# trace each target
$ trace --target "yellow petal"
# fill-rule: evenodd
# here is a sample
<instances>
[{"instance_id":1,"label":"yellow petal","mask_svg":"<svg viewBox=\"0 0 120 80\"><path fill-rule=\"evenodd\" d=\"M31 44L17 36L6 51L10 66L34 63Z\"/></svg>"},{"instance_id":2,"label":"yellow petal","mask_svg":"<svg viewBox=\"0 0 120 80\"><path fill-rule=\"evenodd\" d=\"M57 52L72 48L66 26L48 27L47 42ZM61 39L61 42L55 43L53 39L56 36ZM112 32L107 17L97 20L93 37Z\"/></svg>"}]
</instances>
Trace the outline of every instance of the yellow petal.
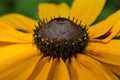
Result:
<instances>
[{"instance_id":1,"label":"yellow petal","mask_svg":"<svg viewBox=\"0 0 120 80\"><path fill-rule=\"evenodd\" d=\"M64 3L61 3L58 7L57 11L59 16L61 17L68 18L70 11L70 9L68 5Z\"/></svg>"},{"instance_id":2,"label":"yellow petal","mask_svg":"<svg viewBox=\"0 0 120 80\"><path fill-rule=\"evenodd\" d=\"M91 39L99 37L105 34L109 31L112 31L113 29L114 33L117 28L118 28L117 32L119 29L118 25L117 27L118 24L116 24L116 26L113 25L116 23L119 19L120 21L120 10L119 10L104 20L90 27L88 31L89 35Z\"/></svg>"},{"instance_id":3,"label":"yellow petal","mask_svg":"<svg viewBox=\"0 0 120 80\"><path fill-rule=\"evenodd\" d=\"M78 78L76 74L75 75L74 70L69 62L68 58L66 61L66 66L67 66L70 78L70 80L78 80Z\"/></svg>"},{"instance_id":4,"label":"yellow petal","mask_svg":"<svg viewBox=\"0 0 120 80\"><path fill-rule=\"evenodd\" d=\"M85 67L83 68L87 69L94 77L95 78L90 80L119 80L111 71L106 68L100 63L94 59L93 59L90 57L86 55L82 54L81 54L77 56L77 60ZM86 75L88 76L87 73Z\"/></svg>"},{"instance_id":5,"label":"yellow petal","mask_svg":"<svg viewBox=\"0 0 120 80\"><path fill-rule=\"evenodd\" d=\"M26 60L22 62L17 65L16 65L5 71L1 73L0 74L0 79L3 80L14 80L12 79L16 80L26 80L28 76L29 76L33 69L29 70L29 74L27 71L27 75L23 75L19 78L17 79L17 77L21 75L21 74L32 66L34 66L39 59L40 56L33 56L32 58L28 59L26 59Z\"/></svg>"},{"instance_id":6,"label":"yellow petal","mask_svg":"<svg viewBox=\"0 0 120 80\"><path fill-rule=\"evenodd\" d=\"M23 61L24 61L29 58L35 55L38 55L39 51L38 52L36 46L32 45L34 44L15 44L17 45L13 45L2 47L0 47L0 73L18 64Z\"/></svg>"},{"instance_id":7,"label":"yellow petal","mask_svg":"<svg viewBox=\"0 0 120 80\"><path fill-rule=\"evenodd\" d=\"M54 59L53 64L52 62L52 66L49 73L47 80L52 80L53 74L53 72L55 68L57 61L58 63L57 59Z\"/></svg>"},{"instance_id":8,"label":"yellow petal","mask_svg":"<svg viewBox=\"0 0 120 80\"><path fill-rule=\"evenodd\" d=\"M100 39L100 37L97 38L97 39L93 39L93 41L100 41L100 42L109 42L113 37L118 36L119 32L120 32L120 20L115 23L112 27L107 33L102 36L101 36L102 39ZM103 38L102 37L103 37Z\"/></svg>"},{"instance_id":9,"label":"yellow petal","mask_svg":"<svg viewBox=\"0 0 120 80\"><path fill-rule=\"evenodd\" d=\"M69 7L67 4L63 3L56 5L58 4L46 3L40 3L39 6L39 16L42 21L44 19L51 20L51 16L52 18L56 17L60 17L58 16L66 18L69 16L69 10L70 12Z\"/></svg>"},{"instance_id":10,"label":"yellow petal","mask_svg":"<svg viewBox=\"0 0 120 80\"><path fill-rule=\"evenodd\" d=\"M92 79L90 80L95 80L94 76L89 72L91 71L88 71L88 70L83 67L85 66L83 66L79 63L78 62L73 56L71 59L71 61L68 61L66 62L70 76L70 79L73 80L87 80Z\"/></svg>"},{"instance_id":11,"label":"yellow petal","mask_svg":"<svg viewBox=\"0 0 120 80\"><path fill-rule=\"evenodd\" d=\"M14 45L16 43L6 42L0 41L0 47L9 46L10 45Z\"/></svg>"},{"instance_id":12,"label":"yellow petal","mask_svg":"<svg viewBox=\"0 0 120 80\"><path fill-rule=\"evenodd\" d=\"M15 80L27 80L27 79L33 71L35 67L41 56L36 56L35 60L34 58L34 63L30 66L28 66L30 67L22 72L22 73L15 77ZM33 63L33 60L32 61ZM26 63L26 65L27 65L27 64Z\"/></svg>"},{"instance_id":13,"label":"yellow petal","mask_svg":"<svg viewBox=\"0 0 120 80\"><path fill-rule=\"evenodd\" d=\"M93 42L89 42L88 46L86 47L85 52L89 55L103 62L116 65L120 65L120 40L112 40L108 43L103 43Z\"/></svg>"},{"instance_id":14,"label":"yellow petal","mask_svg":"<svg viewBox=\"0 0 120 80\"><path fill-rule=\"evenodd\" d=\"M52 59L50 59L50 57L46 57L44 58L43 57L38 62L35 67L34 71L32 72L32 74L28 77L28 80L35 80L37 78L42 75L42 77L41 78L39 78L40 80L47 80L45 78L47 78L48 74L50 70L49 70L52 64ZM48 67L48 69L46 67ZM43 72L41 73L41 71ZM45 71L45 70L47 70ZM42 73L44 73L42 74ZM44 74L44 76L43 75ZM47 72L46 72L47 71Z\"/></svg>"},{"instance_id":15,"label":"yellow petal","mask_svg":"<svg viewBox=\"0 0 120 80\"><path fill-rule=\"evenodd\" d=\"M81 20L83 25L87 25L85 24L89 25L94 22L97 17L103 8L104 5L106 0L91 0L93 1L85 0L74 0L71 10L70 15L70 17L75 17L73 18Z\"/></svg>"},{"instance_id":16,"label":"yellow petal","mask_svg":"<svg viewBox=\"0 0 120 80\"><path fill-rule=\"evenodd\" d=\"M10 25L15 28L20 29L22 29L26 31L27 32L33 32L33 30L35 26L34 26L36 23L36 21L31 18L27 17L23 15L12 13L13 14L8 14L1 17L0 20L0 21L4 22L9 25Z\"/></svg>"},{"instance_id":17,"label":"yellow petal","mask_svg":"<svg viewBox=\"0 0 120 80\"><path fill-rule=\"evenodd\" d=\"M52 64L53 60L51 57L50 61L46 62L44 66L40 72L36 77L35 80L40 80L38 79L43 80L47 80Z\"/></svg>"},{"instance_id":18,"label":"yellow petal","mask_svg":"<svg viewBox=\"0 0 120 80\"><path fill-rule=\"evenodd\" d=\"M113 24L112 30L111 28L109 36L102 40L100 41L105 42L106 42L110 41L113 37L117 36L117 35L120 31L120 20L116 22L114 26Z\"/></svg>"},{"instance_id":19,"label":"yellow petal","mask_svg":"<svg viewBox=\"0 0 120 80\"><path fill-rule=\"evenodd\" d=\"M105 66L112 71L117 74L120 75L120 66L114 65L103 63L104 65Z\"/></svg>"},{"instance_id":20,"label":"yellow petal","mask_svg":"<svg viewBox=\"0 0 120 80\"><path fill-rule=\"evenodd\" d=\"M22 43L32 43L33 41L33 34L29 33L25 33L18 31L14 29L9 29L3 28L1 29L0 30L0 44L1 42L1 41L8 42Z\"/></svg>"},{"instance_id":21,"label":"yellow petal","mask_svg":"<svg viewBox=\"0 0 120 80\"><path fill-rule=\"evenodd\" d=\"M117 26L119 26L120 28L120 20L119 20L116 25ZM116 36L116 37L120 36L120 31L119 31Z\"/></svg>"},{"instance_id":22,"label":"yellow petal","mask_svg":"<svg viewBox=\"0 0 120 80\"><path fill-rule=\"evenodd\" d=\"M10 29L14 29L14 27L8 24L2 20L1 19L3 18L0 18L0 29L3 28Z\"/></svg>"},{"instance_id":23,"label":"yellow petal","mask_svg":"<svg viewBox=\"0 0 120 80\"><path fill-rule=\"evenodd\" d=\"M55 64L53 71L53 73L51 73L52 75L51 79L47 79L50 80L70 80L68 71L66 66L62 59L55 59L54 62L54 66Z\"/></svg>"}]
</instances>

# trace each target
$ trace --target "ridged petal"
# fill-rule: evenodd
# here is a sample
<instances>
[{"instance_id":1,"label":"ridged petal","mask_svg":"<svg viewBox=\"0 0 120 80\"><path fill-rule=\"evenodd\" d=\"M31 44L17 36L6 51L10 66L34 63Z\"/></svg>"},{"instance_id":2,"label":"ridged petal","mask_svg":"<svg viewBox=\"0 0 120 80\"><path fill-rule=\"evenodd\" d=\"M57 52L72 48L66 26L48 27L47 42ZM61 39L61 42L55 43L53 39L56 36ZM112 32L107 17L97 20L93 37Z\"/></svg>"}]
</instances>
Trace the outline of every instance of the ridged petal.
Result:
<instances>
[{"instance_id":1,"label":"ridged petal","mask_svg":"<svg viewBox=\"0 0 120 80\"><path fill-rule=\"evenodd\" d=\"M51 16L52 18L56 17L60 17L58 16L63 17L65 18L69 16L69 10L70 12L69 7L67 4L63 3L59 4L60 5L49 3L40 3L39 6L39 16L41 20L46 19L44 20L48 19L46 20L51 20Z\"/></svg>"},{"instance_id":2,"label":"ridged petal","mask_svg":"<svg viewBox=\"0 0 120 80\"><path fill-rule=\"evenodd\" d=\"M70 80L69 74L66 66L62 59L58 60L60 59L56 59L54 60L54 64L55 64L53 68L54 68L52 72L54 72L50 74L52 74L51 79L48 78L48 80Z\"/></svg>"},{"instance_id":3,"label":"ridged petal","mask_svg":"<svg viewBox=\"0 0 120 80\"><path fill-rule=\"evenodd\" d=\"M34 80L40 76L39 74L43 75L44 74L45 75L40 78L40 80L42 80L46 78L47 78L48 74L50 70L49 70L52 64L52 59L49 58L51 57L44 57L46 58L41 58L36 65L35 68L31 74L28 78L28 80ZM41 70L43 73L43 74L41 74ZM46 68L47 66L48 68L49 69ZM46 73L46 71L47 71L47 72Z\"/></svg>"},{"instance_id":4,"label":"ridged petal","mask_svg":"<svg viewBox=\"0 0 120 80\"><path fill-rule=\"evenodd\" d=\"M70 17L74 17L76 19L81 20L83 25L87 25L85 24L89 25L95 21L95 20L102 10L106 0L90 0L92 1L86 0L74 0L73 4L71 8Z\"/></svg>"},{"instance_id":5,"label":"ridged petal","mask_svg":"<svg viewBox=\"0 0 120 80\"><path fill-rule=\"evenodd\" d=\"M117 74L118 75L120 75L120 66L114 65L103 63L104 65L105 66L113 72Z\"/></svg>"},{"instance_id":6,"label":"ridged petal","mask_svg":"<svg viewBox=\"0 0 120 80\"><path fill-rule=\"evenodd\" d=\"M36 46L32 45L34 44L16 44L14 45L7 46L3 47L0 47L0 73L18 64L33 56L38 55L39 51L38 52Z\"/></svg>"},{"instance_id":7,"label":"ridged petal","mask_svg":"<svg viewBox=\"0 0 120 80\"><path fill-rule=\"evenodd\" d=\"M29 33L25 33L18 31L14 29L10 29L2 28L0 30L0 42L2 45L2 42L8 42L21 43L32 43L33 41L33 34Z\"/></svg>"},{"instance_id":8,"label":"ridged petal","mask_svg":"<svg viewBox=\"0 0 120 80\"><path fill-rule=\"evenodd\" d=\"M40 80L38 79L43 80L47 80L49 74L53 61L52 57L50 60L51 61L46 62L44 66L40 72L36 77L35 80Z\"/></svg>"},{"instance_id":9,"label":"ridged petal","mask_svg":"<svg viewBox=\"0 0 120 80\"><path fill-rule=\"evenodd\" d=\"M95 80L94 75L93 77L93 73L92 75L89 70L85 69L84 65L83 67L82 64L78 62L79 61L75 59L77 58L72 57L70 62L69 59L66 63L66 65L67 65L70 77L71 80L87 80L92 79L90 80Z\"/></svg>"},{"instance_id":10,"label":"ridged petal","mask_svg":"<svg viewBox=\"0 0 120 80\"><path fill-rule=\"evenodd\" d=\"M120 25L120 20L119 20L116 25L117 26L119 27ZM115 37L116 37L120 36L120 31L119 31Z\"/></svg>"},{"instance_id":11,"label":"ridged petal","mask_svg":"<svg viewBox=\"0 0 120 80\"><path fill-rule=\"evenodd\" d=\"M88 46L86 47L85 52L89 55L103 62L111 64L118 65L120 66L120 40L111 40L110 42L106 43L93 42L89 42Z\"/></svg>"},{"instance_id":12,"label":"ridged petal","mask_svg":"<svg viewBox=\"0 0 120 80\"><path fill-rule=\"evenodd\" d=\"M0 47L6 47L4 46L14 45L15 43L8 42L0 41Z\"/></svg>"},{"instance_id":13,"label":"ridged petal","mask_svg":"<svg viewBox=\"0 0 120 80\"><path fill-rule=\"evenodd\" d=\"M39 56L35 56L33 57L29 58L31 59L26 59L25 61L21 62L18 64L5 71L1 73L0 74L0 79L3 80L26 80L29 75L30 75L34 68L36 63L39 59ZM24 72L25 72L27 73L23 75ZM30 69L28 72L27 70L30 68ZM20 75L21 77L19 77ZM31 69L31 67L32 67L32 68ZM26 74L27 74L27 75L26 76ZM22 75L23 76L21 76L21 75Z\"/></svg>"},{"instance_id":14,"label":"ridged petal","mask_svg":"<svg viewBox=\"0 0 120 80\"><path fill-rule=\"evenodd\" d=\"M91 75L93 75L94 78L93 79L89 78L88 80L90 79L93 80L119 80L113 73L100 63L96 60L92 58L89 56L82 54L81 54L77 56L77 59L82 66L84 66L85 69L89 71ZM87 76L89 75L87 74L86 74Z\"/></svg>"},{"instance_id":15,"label":"ridged petal","mask_svg":"<svg viewBox=\"0 0 120 80\"><path fill-rule=\"evenodd\" d=\"M3 22L4 22L9 25L15 28L25 30L27 32L33 32L33 30L35 26L33 25L37 24L35 20L26 16L14 13L10 13L12 14L7 14L0 17L0 21Z\"/></svg>"},{"instance_id":16,"label":"ridged petal","mask_svg":"<svg viewBox=\"0 0 120 80\"><path fill-rule=\"evenodd\" d=\"M110 38L113 37L113 34L115 37L116 33L118 33L120 29L119 24L118 24L119 22L116 21L119 21L120 20L120 10L118 10L117 12L113 13L112 15L105 19L106 19L90 27L89 27L88 33L89 33L90 39L96 38L101 36L107 33L108 31L111 35L110 35ZM116 22L117 22L117 23Z\"/></svg>"},{"instance_id":17,"label":"ridged petal","mask_svg":"<svg viewBox=\"0 0 120 80\"><path fill-rule=\"evenodd\" d=\"M27 79L30 75L34 69L41 56L35 56L37 57L33 60L35 60L33 64L30 66L28 67L30 68L28 68L22 72L22 73L15 77L15 80L27 80ZM33 61L32 59L31 63ZM27 65L27 64L26 63L26 65Z\"/></svg>"},{"instance_id":18,"label":"ridged petal","mask_svg":"<svg viewBox=\"0 0 120 80\"><path fill-rule=\"evenodd\" d=\"M4 28L9 29L13 29L15 28L5 22L3 21L5 20L1 20L3 18L0 18L0 25L0 29Z\"/></svg>"}]
</instances>

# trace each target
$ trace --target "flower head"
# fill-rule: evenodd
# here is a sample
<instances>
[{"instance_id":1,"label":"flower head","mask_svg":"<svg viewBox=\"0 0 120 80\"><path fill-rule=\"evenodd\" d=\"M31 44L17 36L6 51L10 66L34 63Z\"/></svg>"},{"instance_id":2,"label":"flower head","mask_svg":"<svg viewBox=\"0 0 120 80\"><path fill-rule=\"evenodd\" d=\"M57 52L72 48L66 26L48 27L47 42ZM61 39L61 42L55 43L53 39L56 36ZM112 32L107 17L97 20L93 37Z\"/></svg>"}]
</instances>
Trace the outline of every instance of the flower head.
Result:
<instances>
[{"instance_id":1,"label":"flower head","mask_svg":"<svg viewBox=\"0 0 120 80\"><path fill-rule=\"evenodd\" d=\"M105 0L94 0L90 1L86 0L74 0L73 5L72 3L71 9L67 4L63 3L58 5L50 3L41 3L39 6L39 15L42 22L38 24L33 19L17 14L11 14L5 15L0 17L0 53L1 51L0 58L0 79L11 80L9 79L22 80L27 80L25 79L32 80L119 80L113 73L120 75L120 49L120 40L113 38L120 36L120 12L119 10L104 20L96 24L92 25L92 24L100 13L105 3Z\"/></svg>"},{"instance_id":2,"label":"flower head","mask_svg":"<svg viewBox=\"0 0 120 80\"><path fill-rule=\"evenodd\" d=\"M43 56L50 56L56 58L61 58L65 61L68 57L70 59L71 57L76 55L77 53L81 53L86 46L87 46L88 40L88 36L87 31L85 26L79 25L78 25L74 23L70 20L65 18L59 17L60 18L55 18L48 22L41 25L39 23L39 26L35 28L37 29L35 30L34 31L34 35L35 43L39 49L43 52Z\"/></svg>"}]
</instances>

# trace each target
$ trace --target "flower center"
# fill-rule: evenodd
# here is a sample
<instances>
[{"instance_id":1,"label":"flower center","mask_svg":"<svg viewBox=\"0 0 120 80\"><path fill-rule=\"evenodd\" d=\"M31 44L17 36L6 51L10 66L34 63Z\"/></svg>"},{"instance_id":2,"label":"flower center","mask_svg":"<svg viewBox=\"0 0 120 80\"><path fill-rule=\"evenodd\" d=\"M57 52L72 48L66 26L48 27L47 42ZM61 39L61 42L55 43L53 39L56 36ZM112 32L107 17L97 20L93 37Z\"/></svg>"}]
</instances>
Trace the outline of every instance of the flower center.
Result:
<instances>
[{"instance_id":1,"label":"flower center","mask_svg":"<svg viewBox=\"0 0 120 80\"><path fill-rule=\"evenodd\" d=\"M88 36L86 28L84 26L78 25L71 20L64 18L56 18L44 24L38 26L34 31L34 37L35 43L39 49L43 52L43 56L51 56L55 58L57 57L60 58L60 56L63 60L67 60L66 59L76 55L77 53L81 53L86 46L88 42Z\"/></svg>"}]
</instances>

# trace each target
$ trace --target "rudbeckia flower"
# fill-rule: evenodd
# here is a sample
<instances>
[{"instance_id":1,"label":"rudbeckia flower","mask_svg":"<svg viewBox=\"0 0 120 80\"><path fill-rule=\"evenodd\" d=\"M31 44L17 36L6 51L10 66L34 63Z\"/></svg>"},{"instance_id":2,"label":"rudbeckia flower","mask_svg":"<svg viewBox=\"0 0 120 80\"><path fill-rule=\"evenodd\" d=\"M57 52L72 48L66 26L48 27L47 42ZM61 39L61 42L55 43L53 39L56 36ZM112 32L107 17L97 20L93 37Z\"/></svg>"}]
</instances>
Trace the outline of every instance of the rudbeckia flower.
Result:
<instances>
[{"instance_id":1,"label":"rudbeckia flower","mask_svg":"<svg viewBox=\"0 0 120 80\"><path fill-rule=\"evenodd\" d=\"M117 11L104 20L93 25L92 23L96 20L97 17L100 13L105 3L105 0L91 0L93 1L85 0L74 0L74 1L71 7L64 3L57 4L47 3L43 3L39 4L39 15L41 22L37 24L35 20L19 14L14 14L16 13L4 15L0 17L0 80L120 80L114 74L120 75L120 40L116 39L120 34L120 10Z\"/></svg>"}]
</instances>

